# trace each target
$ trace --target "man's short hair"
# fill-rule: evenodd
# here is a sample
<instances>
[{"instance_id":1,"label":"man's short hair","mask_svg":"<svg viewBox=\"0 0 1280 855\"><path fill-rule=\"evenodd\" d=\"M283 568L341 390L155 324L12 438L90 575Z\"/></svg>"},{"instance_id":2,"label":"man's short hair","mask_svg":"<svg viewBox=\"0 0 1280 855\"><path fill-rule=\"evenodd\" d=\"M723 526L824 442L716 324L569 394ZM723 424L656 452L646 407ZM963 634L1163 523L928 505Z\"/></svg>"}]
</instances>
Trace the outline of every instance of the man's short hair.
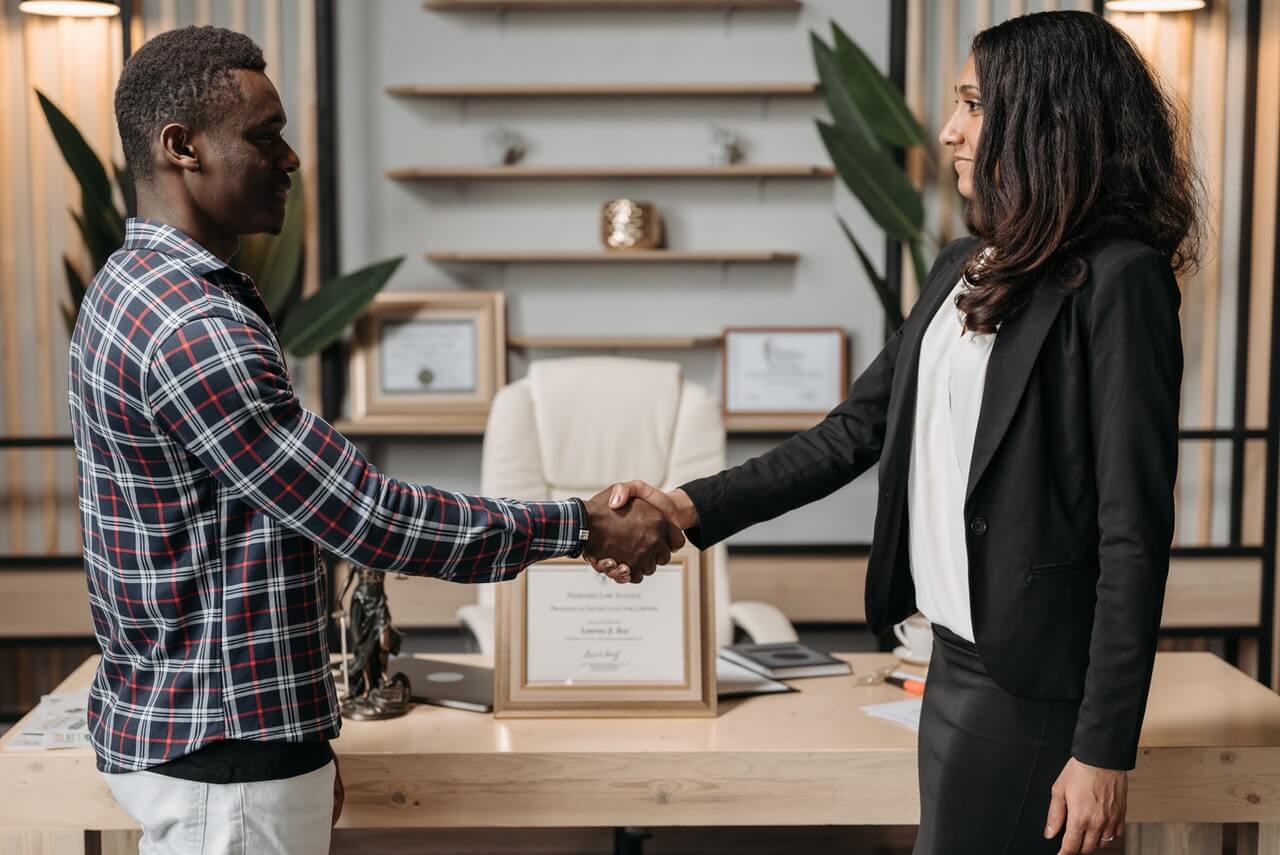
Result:
<instances>
[{"instance_id":1,"label":"man's short hair","mask_svg":"<svg viewBox=\"0 0 1280 855\"><path fill-rule=\"evenodd\" d=\"M152 149L162 128L169 123L180 123L194 130L206 127L230 99L235 99L240 91L232 73L236 70L265 71L266 64L261 50L248 36L225 29L209 26L190 26L159 34L143 45L125 64L115 92L115 113L126 162L135 178L148 178L152 170Z\"/></svg>"}]
</instances>

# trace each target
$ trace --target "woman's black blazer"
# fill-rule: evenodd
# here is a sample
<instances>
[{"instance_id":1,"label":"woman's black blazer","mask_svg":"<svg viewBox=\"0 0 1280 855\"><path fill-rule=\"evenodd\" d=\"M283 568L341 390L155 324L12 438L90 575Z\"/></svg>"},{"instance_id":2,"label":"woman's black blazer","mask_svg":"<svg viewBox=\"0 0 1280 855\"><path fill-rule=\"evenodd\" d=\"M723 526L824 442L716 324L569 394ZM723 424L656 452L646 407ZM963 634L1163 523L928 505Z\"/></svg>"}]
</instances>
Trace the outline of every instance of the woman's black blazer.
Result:
<instances>
[{"instance_id":1,"label":"woman's black blazer","mask_svg":"<svg viewBox=\"0 0 1280 855\"><path fill-rule=\"evenodd\" d=\"M1022 310L1001 325L990 356L964 507L973 624L979 655L992 678L1011 694L1030 699L1082 699L1072 754L1086 764L1116 769L1132 769L1149 688L1172 542L1182 353L1178 310L1181 295L1166 256L1139 241L1099 240L1088 252L1089 281L1070 294L1043 280ZM877 636L917 609L909 564L907 495L921 336L956 283L977 239L968 237L948 245L936 261L914 311L854 384L850 394L820 424L741 466L684 485L701 518L689 538L703 549L746 527L824 497L879 461L879 493L865 590L867 623Z\"/></svg>"}]
</instances>

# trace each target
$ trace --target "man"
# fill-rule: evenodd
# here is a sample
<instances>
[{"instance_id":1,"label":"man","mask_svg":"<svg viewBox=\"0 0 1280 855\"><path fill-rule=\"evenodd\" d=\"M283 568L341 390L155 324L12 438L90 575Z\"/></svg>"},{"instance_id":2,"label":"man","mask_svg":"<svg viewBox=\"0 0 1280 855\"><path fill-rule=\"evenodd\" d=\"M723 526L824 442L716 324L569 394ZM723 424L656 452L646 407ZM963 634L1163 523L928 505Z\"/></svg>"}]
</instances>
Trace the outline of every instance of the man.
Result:
<instances>
[{"instance_id":1,"label":"man","mask_svg":"<svg viewBox=\"0 0 1280 855\"><path fill-rule=\"evenodd\" d=\"M250 280L227 266L242 234L279 231L297 155L281 137L286 118L258 47L243 35L211 27L187 28L157 36L127 61L116 91L116 116L126 158L136 182L138 217L127 222L125 244L97 275L80 309L70 351L69 398L78 463L84 549L95 632L104 653L91 687L89 721L98 763L119 803L143 825L142 852L324 853L342 805L342 786L328 743L340 724L326 637L329 601L317 544L364 567L470 582L510 580L531 562L588 551L632 561L637 580L684 542L653 507L642 501L611 511L604 493L587 501L515 502L461 495L392 479L373 467L343 436L298 403L268 310Z\"/></svg>"}]
</instances>

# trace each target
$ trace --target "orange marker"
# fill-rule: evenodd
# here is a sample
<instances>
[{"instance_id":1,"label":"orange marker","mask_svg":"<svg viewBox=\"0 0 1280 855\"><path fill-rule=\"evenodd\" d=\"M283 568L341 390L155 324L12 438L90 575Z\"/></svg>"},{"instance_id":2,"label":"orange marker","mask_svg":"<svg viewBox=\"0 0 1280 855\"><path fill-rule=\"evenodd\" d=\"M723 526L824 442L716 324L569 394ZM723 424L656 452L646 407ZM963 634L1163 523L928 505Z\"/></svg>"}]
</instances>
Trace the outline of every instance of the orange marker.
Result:
<instances>
[{"instance_id":1,"label":"orange marker","mask_svg":"<svg viewBox=\"0 0 1280 855\"><path fill-rule=\"evenodd\" d=\"M903 677L895 674L885 677L885 682L897 686L910 694L917 695L923 695L925 688L925 684L923 680Z\"/></svg>"}]
</instances>

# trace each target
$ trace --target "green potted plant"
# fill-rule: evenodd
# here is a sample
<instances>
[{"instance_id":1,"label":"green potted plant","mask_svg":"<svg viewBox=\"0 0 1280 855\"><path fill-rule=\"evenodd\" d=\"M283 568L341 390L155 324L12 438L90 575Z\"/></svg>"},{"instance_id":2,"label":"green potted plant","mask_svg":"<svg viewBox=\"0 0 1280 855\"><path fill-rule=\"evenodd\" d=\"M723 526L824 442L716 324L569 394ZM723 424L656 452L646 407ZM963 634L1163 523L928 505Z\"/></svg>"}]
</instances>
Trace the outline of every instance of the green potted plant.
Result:
<instances>
[{"instance_id":1,"label":"green potted plant","mask_svg":"<svg viewBox=\"0 0 1280 855\"><path fill-rule=\"evenodd\" d=\"M403 256L381 261L325 281L316 292L303 298L299 292L304 236L304 184L296 174L286 207L285 223L279 235L253 235L244 239L230 266L252 277L279 328L281 347L296 357L308 357L336 341L376 295L403 261ZM81 210L70 212L89 251L93 271L82 270L66 254L63 259L70 297L61 308L69 332L74 326L76 315L92 275L105 264L108 256L123 244L125 214L117 207L107 170L74 124L44 94L36 90L38 100L63 157L81 187ZM110 164L116 188L128 208L132 207L132 181L125 168Z\"/></svg>"},{"instance_id":2,"label":"green potted plant","mask_svg":"<svg viewBox=\"0 0 1280 855\"><path fill-rule=\"evenodd\" d=\"M811 31L811 45L823 97L831 114L831 121L817 120L817 127L841 180L883 230L909 248L917 281L923 284L929 267L924 248L926 237L936 248L937 240L925 232L922 195L891 155L893 149L925 144L925 133L907 106L901 92L838 25L832 22L832 44ZM884 309L889 332L902 323L903 314L898 295L892 291L844 220L837 217Z\"/></svg>"}]
</instances>

